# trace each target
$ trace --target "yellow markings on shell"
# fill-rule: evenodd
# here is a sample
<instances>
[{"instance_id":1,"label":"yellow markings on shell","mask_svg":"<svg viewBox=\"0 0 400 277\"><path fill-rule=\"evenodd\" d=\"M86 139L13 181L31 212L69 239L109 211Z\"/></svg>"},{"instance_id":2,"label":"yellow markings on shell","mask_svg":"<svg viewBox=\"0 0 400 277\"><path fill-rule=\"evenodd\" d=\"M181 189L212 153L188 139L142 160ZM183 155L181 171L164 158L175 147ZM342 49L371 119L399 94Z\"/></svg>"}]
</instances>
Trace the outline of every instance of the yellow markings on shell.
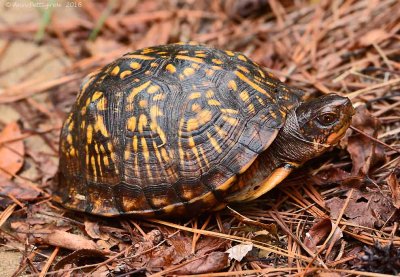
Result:
<instances>
[{"instance_id":1,"label":"yellow markings on shell","mask_svg":"<svg viewBox=\"0 0 400 277\"><path fill-rule=\"evenodd\" d=\"M170 64L169 63L166 67L166 70L170 72L171 73L175 73L176 71L176 67L174 65Z\"/></svg>"},{"instance_id":2,"label":"yellow markings on shell","mask_svg":"<svg viewBox=\"0 0 400 277\"><path fill-rule=\"evenodd\" d=\"M105 148L101 143L99 150L100 148L101 153L105 153L106 152Z\"/></svg>"},{"instance_id":3,"label":"yellow markings on shell","mask_svg":"<svg viewBox=\"0 0 400 277\"><path fill-rule=\"evenodd\" d=\"M182 55L176 55L175 58L177 59L190 61L198 63L203 63L204 61L203 59L195 57L188 56Z\"/></svg>"},{"instance_id":4,"label":"yellow markings on shell","mask_svg":"<svg viewBox=\"0 0 400 277\"><path fill-rule=\"evenodd\" d=\"M248 92L245 90L243 90L239 95L242 101L246 102L249 98L250 97Z\"/></svg>"},{"instance_id":5,"label":"yellow markings on shell","mask_svg":"<svg viewBox=\"0 0 400 277\"><path fill-rule=\"evenodd\" d=\"M106 110L107 103L106 98L102 97L104 98L102 98L97 102L96 106L97 110L102 111Z\"/></svg>"},{"instance_id":6,"label":"yellow markings on shell","mask_svg":"<svg viewBox=\"0 0 400 277\"><path fill-rule=\"evenodd\" d=\"M159 64L155 62L153 62L149 64L151 65L149 66L154 67L158 67Z\"/></svg>"},{"instance_id":7,"label":"yellow markings on shell","mask_svg":"<svg viewBox=\"0 0 400 277\"><path fill-rule=\"evenodd\" d=\"M229 124L233 126L236 126L238 123L238 119L231 117L223 115L222 118L225 121Z\"/></svg>"},{"instance_id":8,"label":"yellow markings on shell","mask_svg":"<svg viewBox=\"0 0 400 277\"><path fill-rule=\"evenodd\" d=\"M129 67L135 70L137 70L141 68L142 66L140 63L136 62L131 62L129 65Z\"/></svg>"},{"instance_id":9,"label":"yellow markings on shell","mask_svg":"<svg viewBox=\"0 0 400 277\"><path fill-rule=\"evenodd\" d=\"M109 160L108 156L104 156L103 158L103 162L106 167L108 167L110 163L109 164Z\"/></svg>"},{"instance_id":10,"label":"yellow markings on shell","mask_svg":"<svg viewBox=\"0 0 400 277\"><path fill-rule=\"evenodd\" d=\"M252 88L261 93L271 98L271 96L265 90L255 83L248 78L240 72L239 71L235 71L235 75L244 82L251 86Z\"/></svg>"},{"instance_id":11,"label":"yellow markings on shell","mask_svg":"<svg viewBox=\"0 0 400 277\"><path fill-rule=\"evenodd\" d=\"M209 133L207 131L207 135L211 144L218 153L222 153L222 150L216 139Z\"/></svg>"},{"instance_id":12,"label":"yellow markings on shell","mask_svg":"<svg viewBox=\"0 0 400 277\"><path fill-rule=\"evenodd\" d=\"M161 88L157 85L151 85L147 90L148 93L151 94L155 93Z\"/></svg>"},{"instance_id":13,"label":"yellow markings on shell","mask_svg":"<svg viewBox=\"0 0 400 277\"><path fill-rule=\"evenodd\" d=\"M257 95L256 96L256 97L259 103L263 106L265 106L265 103L263 99Z\"/></svg>"},{"instance_id":14,"label":"yellow markings on shell","mask_svg":"<svg viewBox=\"0 0 400 277\"><path fill-rule=\"evenodd\" d=\"M196 99L201 97L201 93L199 92L194 92L190 94L188 98L190 100Z\"/></svg>"},{"instance_id":15,"label":"yellow markings on shell","mask_svg":"<svg viewBox=\"0 0 400 277\"><path fill-rule=\"evenodd\" d=\"M150 127L152 131L158 134L163 144L167 143L166 142L166 136L163 130L156 122L157 121L153 121L150 123Z\"/></svg>"},{"instance_id":16,"label":"yellow markings on shell","mask_svg":"<svg viewBox=\"0 0 400 277\"><path fill-rule=\"evenodd\" d=\"M108 132L104 123L103 117L101 116L97 116L96 118L96 122L94 126L94 130L96 131L100 131L101 133L104 137L108 137L109 136Z\"/></svg>"},{"instance_id":17,"label":"yellow markings on shell","mask_svg":"<svg viewBox=\"0 0 400 277\"><path fill-rule=\"evenodd\" d=\"M188 138L188 145L191 147L195 147L195 142L193 137L192 136Z\"/></svg>"},{"instance_id":18,"label":"yellow markings on shell","mask_svg":"<svg viewBox=\"0 0 400 277\"><path fill-rule=\"evenodd\" d=\"M130 94L128 95L127 100L129 102L133 102L133 100L137 94L141 92L141 91L145 89L150 85L151 81L148 81L144 83L137 87L133 88Z\"/></svg>"},{"instance_id":19,"label":"yellow markings on shell","mask_svg":"<svg viewBox=\"0 0 400 277\"><path fill-rule=\"evenodd\" d=\"M136 127L137 120L136 117L130 117L127 121L127 129L131 131L135 131Z\"/></svg>"},{"instance_id":20,"label":"yellow markings on shell","mask_svg":"<svg viewBox=\"0 0 400 277\"><path fill-rule=\"evenodd\" d=\"M146 75L149 75L153 73L151 70L147 70L147 72L146 70L144 74Z\"/></svg>"},{"instance_id":21,"label":"yellow markings on shell","mask_svg":"<svg viewBox=\"0 0 400 277\"><path fill-rule=\"evenodd\" d=\"M87 133L86 135L87 143L90 144L92 143L93 133L93 129L92 125L89 125L87 128Z\"/></svg>"},{"instance_id":22,"label":"yellow markings on shell","mask_svg":"<svg viewBox=\"0 0 400 277\"><path fill-rule=\"evenodd\" d=\"M85 129L86 121L83 120L81 123L81 129L84 130Z\"/></svg>"},{"instance_id":23,"label":"yellow markings on shell","mask_svg":"<svg viewBox=\"0 0 400 277\"><path fill-rule=\"evenodd\" d=\"M248 111L253 114L255 113L255 107L253 103L250 103L247 108L248 108Z\"/></svg>"},{"instance_id":24,"label":"yellow markings on shell","mask_svg":"<svg viewBox=\"0 0 400 277\"><path fill-rule=\"evenodd\" d=\"M131 59L147 60L154 60L155 58L156 57L152 57L147 55L134 54L130 54L125 56L124 57L124 58Z\"/></svg>"},{"instance_id":25,"label":"yellow markings on shell","mask_svg":"<svg viewBox=\"0 0 400 277\"><path fill-rule=\"evenodd\" d=\"M215 126L215 130L216 130L218 135L222 138L226 137L228 133L224 130L219 127L220 126Z\"/></svg>"},{"instance_id":26,"label":"yellow markings on shell","mask_svg":"<svg viewBox=\"0 0 400 277\"><path fill-rule=\"evenodd\" d=\"M148 103L147 100L143 99L139 101L139 107L144 108L146 108Z\"/></svg>"},{"instance_id":27,"label":"yellow markings on shell","mask_svg":"<svg viewBox=\"0 0 400 277\"><path fill-rule=\"evenodd\" d=\"M132 142L133 151L137 153L138 151L138 140L137 136L134 136Z\"/></svg>"},{"instance_id":28,"label":"yellow markings on shell","mask_svg":"<svg viewBox=\"0 0 400 277\"><path fill-rule=\"evenodd\" d=\"M166 95L162 93L161 93L159 94L158 94L153 97L153 101L157 101L164 100L166 97Z\"/></svg>"},{"instance_id":29,"label":"yellow markings on shell","mask_svg":"<svg viewBox=\"0 0 400 277\"><path fill-rule=\"evenodd\" d=\"M69 145L72 145L73 141L72 135L70 134L68 134L67 137L67 141Z\"/></svg>"},{"instance_id":30,"label":"yellow markings on shell","mask_svg":"<svg viewBox=\"0 0 400 277\"><path fill-rule=\"evenodd\" d=\"M194 74L195 72L195 71L192 67L188 67L183 70L183 74L186 76L190 76Z\"/></svg>"},{"instance_id":31,"label":"yellow markings on shell","mask_svg":"<svg viewBox=\"0 0 400 277\"><path fill-rule=\"evenodd\" d=\"M144 128L147 124L148 121L146 115L142 114L139 116L138 125L138 129L140 133L142 133L144 129Z\"/></svg>"},{"instance_id":32,"label":"yellow markings on shell","mask_svg":"<svg viewBox=\"0 0 400 277\"><path fill-rule=\"evenodd\" d=\"M141 80L139 78L136 78L132 80L137 83L138 82Z\"/></svg>"},{"instance_id":33,"label":"yellow markings on shell","mask_svg":"<svg viewBox=\"0 0 400 277\"><path fill-rule=\"evenodd\" d=\"M161 148L161 155L165 162L167 162L171 159L170 158L165 148Z\"/></svg>"},{"instance_id":34,"label":"yellow markings on shell","mask_svg":"<svg viewBox=\"0 0 400 277\"><path fill-rule=\"evenodd\" d=\"M92 101L96 101L98 99L103 96L103 92L99 91L95 91L92 96L92 98L91 96Z\"/></svg>"},{"instance_id":35,"label":"yellow markings on shell","mask_svg":"<svg viewBox=\"0 0 400 277\"><path fill-rule=\"evenodd\" d=\"M113 76L119 75L118 74L120 70L120 67L119 66L115 66L111 72L110 74Z\"/></svg>"},{"instance_id":36,"label":"yellow markings on shell","mask_svg":"<svg viewBox=\"0 0 400 277\"><path fill-rule=\"evenodd\" d=\"M216 64L224 64L222 63L224 62L219 59L212 59L212 62Z\"/></svg>"},{"instance_id":37,"label":"yellow markings on shell","mask_svg":"<svg viewBox=\"0 0 400 277\"><path fill-rule=\"evenodd\" d=\"M126 70L120 73L120 78L123 79L128 76L132 74L133 73L129 70Z\"/></svg>"},{"instance_id":38,"label":"yellow markings on shell","mask_svg":"<svg viewBox=\"0 0 400 277\"><path fill-rule=\"evenodd\" d=\"M75 148L72 147L69 152L70 156L76 156L76 152Z\"/></svg>"},{"instance_id":39,"label":"yellow markings on shell","mask_svg":"<svg viewBox=\"0 0 400 277\"><path fill-rule=\"evenodd\" d=\"M199 69L201 67L200 64L194 63L190 66L195 69Z\"/></svg>"},{"instance_id":40,"label":"yellow markings on shell","mask_svg":"<svg viewBox=\"0 0 400 277\"><path fill-rule=\"evenodd\" d=\"M149 48L146 48L142 49L141 54L146 54L151 53L155 51L155 49L153 48L147 47Z\"/></svg>"},{"instance_id":41,"label":"yellow markings on shell","mask_svg":"<svg viewBox=\"0 0 400 277\"><path fill-rule=\"evenodd\" d=\"M198 53L194 55L197 57L202 58L203 58L207 57L207 54L203 53Z\"/></svg>"},{"instance_id":42,"label":"yellow markings on shell","mask_svg":"<svg viewBox=\"0 0 400 277\"><path fill-rule=\"evenodd\" d=\"M214 74L214 70L210 69L205 69L206 75L208 76L212 76Z\"/></svg>"},{"instance_id":43,"label":"yellow markings on shell","mask_svg":"<svg viewBox=\"0 0 400 277\"><path fill-rule=\"evenodd\" d=\"M219 66L215 65L214 65L210 67L214 70L222 70L223 68Z\"/></svg>"},{"instance_id":44,"label":"yellow markings on shell","mask_svg":"<svg viewBox=\"0 0 400 277\"><path fill-rule=\"evenodd\" d=\"M191 108L193 110L191 111L198 112L201 110L201 106L197 103L194 103Z\"/></svg>"},{"instance_id":45,"label":"yellow markings on shell","mask_svg":"<svg viewBox=\"0 0 400 277\"><path fill-rule=\"evenodd\" d=\"M237 90L237 85L235 81L234 80L230 80L228 83L228 88L229 88L235 91Z\"/></svg>"},{"instance_id":46,"label":"yellow markings on shell","mask_svg":"<svg viewBox=\"0 0 400 277\"><path fill-rule=\"evenodd\" d=\"M240 54L237 56L238 59L243 61L247 61L247 59L244 55Z\"/></svg>"},{"instance_id":47,"label":"yellow markings on shell","mask_svg":"<svg viewBox=\"0 0 400 277\"><path fill-rule=\"evenodd\" d=\"M234 109L225 108L222 108L221 111L223 113L236 114L240 113L236 110Z\"/></svg>"},{"instance_id":48,"label":"yellow markings on shell","mask_svg":"<svg viewBox=\"0 0 400 277\"><path fill-rule=\"evenodd\" d=\"M227 55L233 57L231 56L235 56L234 52L227 50L225 52Z\"/></svg>"},{"instance_id":49,"label":"yellow markings on shell","mask_svg":"<svg viewBox=\"0 0 400 277\"><path fill-rule=\"evenodd\" d=\"M187 131L192 131L198 129L198 127L203 125L210 121L212 118L212 112L208 110L201 110L203 111L199 111L195 118L192 118L187 121Z\"/></svg>"},{"instance_id":50,"label":"yellow markings on shell","mask_svg":"<svg viewBox=\"0 0 400 277\"><path fill-rule=\"evenodd\" d=\"M150 112L150 118L151 116L152 120L155 120L157 117L162 116L163 116L163 112L162 111L157 105L153 105L152 107L151 105Z\"/></svg>"},{"instance_id":51,"label":"yellow markings on shell","mask_svg":"<svg viewBox=\"0 0 400 277\"><path fill-rule=\"evenodd\" d=\"M156 53L159 55L164 55L168 53L169 52L161 51Z\"/></svg>"},{"instance_id":52,"label":"yellow markings on shell","mask_svg":"<svg viewBox=\"0 0 400 277\"><path fill-rule=\"evenodd\" d=\"M188 120L187 123L187 130L189 131L196 130L198 127L198 122L196 118L192 118Z\"/></svg>"},{"instance_id":53,"label":"yellow markings on shell","mask_svg":"<svg viewBox=\"0 0 400 277\"><path fill-rule=\"evenodd\" d=\"M210 100L208 100L208 104L212 106L220 106L221 104L218 100L212 99Z\"/></svg>"},{"instance_id":54,"label":"yellow markings on shell","mask_svg":"<svg viewBox=\"0 0 400 277\"><path fill-rule=\"evenodd\" d=\"M275 119L277 118L277 114L272 110L270 111L269 112L270 116Z\"/></svg>"},{"instance_id":55,"label":"yellow markings on shell","mask_svg":"<svg viewBox=\"0 0 400 277\"><path fill-rule=\"evenodd\" d=\"M186 54L190 51L186 50L181 50L177 53L182 54Z\"/></svg>"},{"instance_id":56,"label":"yellow markings on shell","mask_svg":"<svg viewBox=\"0 0 400 277\"><path fill-rule=\"evenodd\" d=\"M264 78L265 78L265 75L263 71L259 69L258 70L258 71L261 77Z\"/></svg>"},{"instance_id":57,"label":"yellow markings on shell","mask_svg":"<svg viewBox=\"0 0 400 277\"><path fill-rule=\"evenodd\" d=\"M126 150L125 148L124 155L124 159L127 160L130 158L131 154L131 151L128 147Z\"/></svg>"},{"instance_id":58,"label":"yellow markings on shell","mask_svg":"<svg viewBox=\"0 0 400 277\"><path fill-rule=\"evenodd\" d=\"M213 91L210 89L206 91L206 97L208 98L212 98L214 95L214 91Z\"/></svg>"},{"instance_id":59,"label":"yellow markings on shell","mask_svg":"<svg viewBox=\"0 0 400 277\"><path fill-rule=\"evenodd\" d=\"M93 174L96 179L97 174L96 165L95 157L93 155L90 160L93 171Z\"/></svg>"},{"instance_id":60,"label":"yellow markings on shell","mask_svg":"<svg viewBox=\"0 0 400 277\"><path fill-rule=\"evenodd\" d=\"M242 71L246 73L250 73L250 72L246 67L239 65L238 64L237 68Z\"/></svg>"}]
</instances>

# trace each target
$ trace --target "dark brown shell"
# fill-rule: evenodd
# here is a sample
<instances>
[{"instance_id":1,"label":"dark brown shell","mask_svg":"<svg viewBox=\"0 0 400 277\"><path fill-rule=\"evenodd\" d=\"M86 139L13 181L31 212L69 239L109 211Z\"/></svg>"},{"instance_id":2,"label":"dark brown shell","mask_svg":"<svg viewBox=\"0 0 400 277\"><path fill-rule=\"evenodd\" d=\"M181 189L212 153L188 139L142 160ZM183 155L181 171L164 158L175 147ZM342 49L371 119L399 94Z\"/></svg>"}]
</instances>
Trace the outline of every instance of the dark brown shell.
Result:
<instances>
[{"instance_id":1,"label":"dark brown shell","mask_svg":"<svg viewBox=\"0 0 400 277\"><path fill-rule=\"evenodd\" d=\"M134 214L143 216L182 215L209 209L223 201L225 192L232 184L238 174L246 170L262 151L266 149L274 139L285 120L286 110L299 101L298 95L242 54L219 50L196 44L172 44L148 48L129 53L86 78L75 103L63 126L61 134L59 180L55 193L55 200L70 208L102 215Z\"/></svg>"}]
</instances>

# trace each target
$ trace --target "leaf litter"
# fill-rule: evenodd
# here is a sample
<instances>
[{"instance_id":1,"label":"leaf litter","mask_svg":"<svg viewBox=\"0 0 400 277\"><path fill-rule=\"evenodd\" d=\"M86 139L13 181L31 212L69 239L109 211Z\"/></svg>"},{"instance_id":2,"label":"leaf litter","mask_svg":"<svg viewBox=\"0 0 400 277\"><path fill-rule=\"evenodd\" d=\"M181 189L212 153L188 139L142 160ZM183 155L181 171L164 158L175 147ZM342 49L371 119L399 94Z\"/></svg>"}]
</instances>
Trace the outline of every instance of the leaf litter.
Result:
<instances>
[{"instance_id":1,"label":"leaf litter","mask_svg":"<svg viewBox=\"0 0 400 277\"><path fill-rule=\"evenodd\" d=\"M399 274L400 240L399 222L400 194L399 182L400 146L400 44L398 35L400 31L400 3L394 0L374 1L315 1L311 4L299 1L183 1L163 3L155 0L138 1L85 1L82 7L75 9L55 8L43 34L42 17L34 10L21 13L21 9L2 7L7 24L0 26L0 64L8 63L0 73L0 111L6 109L18 114L18 122L4 113L0 121L0 242L11 250L20 252L24 257L13 275L43 276L51 274L58 276L96 275L147 276L185 275L215 276L281 274L292 275L305 273L334 276L341 274ZM242 52L289 84L304 89L310 97L331 91L350 97L357 109L352 126L338 147L321 157L309 162L274 190L256 201L209 215L203 215L193 219L163 221L157 220L106 219L67 211L50 201L52 182L56 182L57 154L60 125L75 98L81 80L85 75L133 49L181 40L192 40L218 47ZM59 69L51 66L51 75L37 76L55 62L61 65ZM52 57L44 58L47 47L55 50ZM34 44L35 34L40 34L41 44ZM15 50L21 40L26 44L23 49ZM101 16L105 16L103 25L98 22ZM25 58L15 57L15 51ZM28 44L31 50L25 55Z\"/></svg>"}]
</instances>

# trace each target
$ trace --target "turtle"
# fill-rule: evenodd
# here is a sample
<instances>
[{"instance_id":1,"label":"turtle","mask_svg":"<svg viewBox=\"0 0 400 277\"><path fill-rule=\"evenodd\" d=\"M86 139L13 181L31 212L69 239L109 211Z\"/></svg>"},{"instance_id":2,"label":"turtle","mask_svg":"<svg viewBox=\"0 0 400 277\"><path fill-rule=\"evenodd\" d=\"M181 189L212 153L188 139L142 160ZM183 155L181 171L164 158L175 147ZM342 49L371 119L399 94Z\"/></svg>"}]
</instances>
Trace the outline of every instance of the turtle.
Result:
<instances>
[{"instance_id":1,"label":"turtle","mask_svg":"<svg viewBox=\"0 0 400 277\"><path fill-rule=\"evenodd\" d=\"M354 109L349 98L331 93L305 101L303 90L289 86L241 53L190 42L154 46L130 52L84 78L75 102L62 127L60 138L60 157L58 177L53 194L55 201L70 209L103 216L128 215L153 218L191 216L204 212L220 210L230 203L243 203L256 199L276 186L294 170L309 160L320 155L337 144L344 135L350 124Z\"/></svg>"}]
</instances>

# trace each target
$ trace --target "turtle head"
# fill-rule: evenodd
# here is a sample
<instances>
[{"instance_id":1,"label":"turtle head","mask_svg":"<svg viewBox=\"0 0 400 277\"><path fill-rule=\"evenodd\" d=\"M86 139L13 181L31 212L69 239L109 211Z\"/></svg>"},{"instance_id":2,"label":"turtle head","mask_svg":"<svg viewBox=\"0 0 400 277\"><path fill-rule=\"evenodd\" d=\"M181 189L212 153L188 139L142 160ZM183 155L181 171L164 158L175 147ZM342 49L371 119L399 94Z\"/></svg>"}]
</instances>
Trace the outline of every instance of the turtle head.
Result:
<instances>
[{"instance_id":1,"label":"turtle head","mask_svg":"<svg viewBox=\"0 0 400 277\"><path fill-rule=\"evenodd\" d=\"M350 125L351 119L355 112L350 100L348 98L333 94L329 94L300 104L295 111L298 125L298 129L297 132L306 140L313 143L314 149L324 151L324 148L329 148L338 143L343 136Z\"/></svg>"}]
</instances>

